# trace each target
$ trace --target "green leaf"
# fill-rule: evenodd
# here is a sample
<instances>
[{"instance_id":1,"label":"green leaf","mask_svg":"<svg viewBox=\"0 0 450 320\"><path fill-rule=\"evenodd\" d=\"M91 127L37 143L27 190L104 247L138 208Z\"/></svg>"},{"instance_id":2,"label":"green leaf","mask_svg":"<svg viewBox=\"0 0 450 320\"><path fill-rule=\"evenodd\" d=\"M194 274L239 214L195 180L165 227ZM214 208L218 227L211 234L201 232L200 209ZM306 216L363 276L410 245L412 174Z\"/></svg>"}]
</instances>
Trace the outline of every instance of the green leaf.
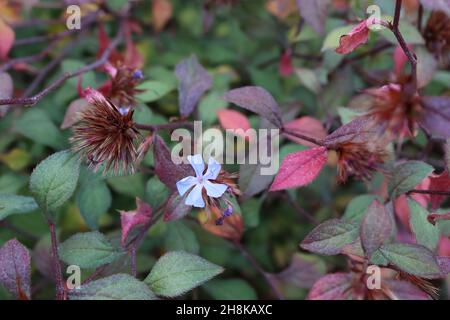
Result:
<instances>
[{"instance_id":1,"label":"green leaf","mask_svg":"<svg viewBox=\"0 0 450 320\"><path fill-rule=\"evenodd\" d=\"M39 205L45 214L51 214L65 203L72 195L76 187L79 175L79 169L80 163L78 157L73 155L71 152L66 150L52 154L40 163L32 172L30 180L30 190Z\"/></svg>"},{"instance_id":2,"label":"green leaf","mask_svg":"<svg viewBox=\"0 0 450 320\"><path fill-rule=\"evenodd\" d=\"M13 214L23 214L31 212L39 208L34 198L30 197L17 195L0 193L0 220L2 220L9 216Z\"/></svg>"},{"instance_id":3,"label":"green leaf","mask_svg":"<svg viewBox=\"0 0 450 320\"><path fill-rule=\"evenodd\" d=\"M383 255L387 258L389 262L397 267L401 270L413 275L429 279L440 278L442 275L434 253L424 246L412 244L393 243L384 245L380 250Z\"/></svg>"},{"instance_id":4,"label":"green leaf","mask_svg":"<svg viewBox=\"0 0 450 320\"><path fill-rule=\"evenodd\" d=\"M56 126L51 120L44 110L37 108L31 108L22 114L18 119L16 123L16 131L35 142L51 147L56 150L63 148L67 144L64 137Z\"/></svg>"},{"instance_id":5,"label":"green leaf","mask_svg":"<svg viewBox=\"0 0 450 320\"><path fill-rule=\"evenodd\" d=\"M112 189L118 193L129 196L134 199L135 197L144 198L145 188L145 184L143 175L139 173L131 175L123 176L111 177L107 179L108 184L112 187Z\"/></svg>"},{"instance_id":6,"label":"green leaf","mask_svg":"<svg viewBox=\"0 0 450 320\"><path fill-rule=\"evenodd\" d=\"M346 25L348 26L339 27L334 29L329 33L327 35L322 46L321 52L331 49L332 50L336 49L339 45L340 40L341 36L348 34L352 29L353 29L354 25Z\"/></svg>"},{"instance_id":7,"label":"green leaf","mask_svg":"<svg viewBox=\"0 0 450 320\"><path fill-rule=\"evenodd\" d=\"M241 206L242 215L244 219L244 223L245 227L249 228L253 228L258 226L260 219L260 214L262 203L261 199L251 198L242 203Z\"/></svg>"},{"instance_id":8,"label":"green leaf","mask_svg":"<svg viewBox=\"0 0 450 320\"><path fill-rule=\"evenodd\" d=\"M117 274L97 280L81 286L81 288L69 291L69 299L72 300L155 300L157 299L154 294L144 283L129 275L125 274Z\"/></svg>"},{"instance_id":9,"label":"green leaf","mask_svg":"<svg viewBox=\"0 0 450 320\"><path fill-rule=\"evenodd\" d=\"M358 238L359 232L359 227L357 223L336 219L331 219L321 224L312 230L300 245L304 249L309 251L326 255L334 255L339 253L343 247L353 242Z\"/></svg>"},{"instance_id":10,"label":"green leaf","mask_svg":"<svg viewBox=\"0 0 450 320\"><path fill-rule=\"evenodd\" d=\"M345 212L343 216L343 219L359 222L362 220L367 209L374 200L378 198L377 196L373 195L362 195L354 198L353 198L347 206Z\"/></svg>"},{"instance_id":11,"label":"green leaf","mask_svg":"<svg viewBox=\"0 0 450 320\"><path fill-rule=\"evenodd\" d=\"M431 224L427 219L429 212L418 203L412 199L408 198L410 221L411 227L416 239L417 243L426 247L431 250L435 250L439 241L440 236L438 227Z\"/></svg>"},{"instance_id":12,"label":"green leaf","mask_svg":"<svg viewBox=\"0 0 450 320\"><path fill-rule=\"evenodd\" d=\"M200 257L181 251L177 251L167 253L159 259L146 279L144 280L157 295L168 297L176 297L200 285L221 273L224 269Z\"/></svg>"},{"instance_id":13,"label":"green leaf","mask_svg":"<svg viewBox=\"0 0 450 320\"><path fill-rule=\"evenodd\" d=\"M223 280L219 279L215 279L202 286L202 287L213 299L218 300L257 300L257 295L255 290L245 281L241 279L229 279Z\"/></svg>"},{"instance_id":14,"label":"green leaf","mask_svg":"<svg viewBox=\"0 0 450 320\"><path fill-rule=\"evenodd\" d=\"M179 250L188 252L194 254L198 254L199 250L199 245L196 237L194 232L190 228L186 226L185 222L181 221L173 221L166 224L168 228L167 233L165 237L165 248L169 251L175 251Z\"/></svg>"},{"instance_id":15,"label":"green leaf","mask_svg":"<svg viewBox=\"0 0 450 320\"><path fill-rule=\"evenodd\" d=\"M392 172L393 175L389 182L388 189L390 194L393 199L400 195L409 191L413 189L425 178L435 169L431 166L421 161L408 161L395 166Z\"/></svg>"},{"instance_id":16,"label":"green leaf","mask_svg":"<svg viewBox=\"0 0 450 320\"><path fill-rule=\"evenodd\" d=\"M141 101L146 103L155 101L159 99L170 92L176 88L173 84L159 81L150 80L146 81L139 85L137 89L141 89L146 91L136 94L136 98Z\"/></svg>"},{"instance_id":17,"label":"green leaf","mask_svg":"<svg viewBox=\"0 0 450 320\"><path fill-rule=\"evenodd\" d=\"M110 206L112 201L111 193L104 180L100 178L92 178L81 185L77 194L77 202L80 212L88 226L95 231L99 227L98 222L101 216L106 213Z\"/></svg>"},{"instance_id":18,"label":"green leaf","mask_svg":"<svg viewBox=\"0 0 450 320\"><path fill-rule=\"evenodd\" d=\"M110 263L122 255L122 252L112 246L111 244L104 235L96 231L93 232L77 233L62 243L59 247L61 260L69 264L77 265L82 268L95 268Z\"/></svg>"},{"instance_id":19,"label":"green leaf","mask_svg":"<svg viewBox=\"0 0 450 320\"><path fill-rule=\"evenodd\" d=\"M145 193L145 200L149 203L152 208L156 208L165 202L168 197L169 197L170 193L169 189L158 179L159 178L155 176L151 178L150 178L147 183Z\"/></svg>"}]
</instances>

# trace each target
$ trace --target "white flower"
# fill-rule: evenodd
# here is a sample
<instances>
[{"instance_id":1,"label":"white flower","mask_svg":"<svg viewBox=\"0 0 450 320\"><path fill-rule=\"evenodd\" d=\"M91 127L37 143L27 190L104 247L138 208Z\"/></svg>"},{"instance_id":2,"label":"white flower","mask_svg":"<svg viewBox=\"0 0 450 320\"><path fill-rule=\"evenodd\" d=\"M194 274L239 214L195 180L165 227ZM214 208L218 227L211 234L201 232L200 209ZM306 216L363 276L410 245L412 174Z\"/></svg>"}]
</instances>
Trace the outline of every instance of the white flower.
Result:
<instances>
[{"instance_id":1,"label":"white flower","mask_svg":"<svg viewBox=\"0 0 450 320\"><path fill-rule=\"evenodd\" d=\"M197 177L190 176L186 177L176 183L176 186L181 197L189 190L192 189L186 198L185 204L204 209L205 205L202 195L203 188L206 189L207 196L214 198L220 198L228 188L226 184L213 183L208 180L215 180L219 174L222 166L213 158L209 158L208 167L205 174L203 174L205 167L201 154L195 154L197 155L187 157L187 159L195 171Z\"/></svg>"}]
</instances>

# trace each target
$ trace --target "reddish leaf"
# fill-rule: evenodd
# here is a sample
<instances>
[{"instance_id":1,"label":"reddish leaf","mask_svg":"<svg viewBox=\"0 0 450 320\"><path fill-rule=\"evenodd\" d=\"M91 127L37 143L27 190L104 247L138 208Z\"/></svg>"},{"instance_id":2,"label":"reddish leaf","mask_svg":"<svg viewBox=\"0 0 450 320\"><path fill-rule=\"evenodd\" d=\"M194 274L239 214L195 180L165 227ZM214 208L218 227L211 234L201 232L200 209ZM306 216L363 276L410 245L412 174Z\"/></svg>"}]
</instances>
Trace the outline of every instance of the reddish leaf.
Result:
<instances>
[{"instance_id":1,"label":"reddish leaf","mask_svg":"<svg viewBox=\"0 0 450 320\"><path fill-rule=\"evenodd\" d=\"M337 53L342 54L346 54L350 53L363 44L367 43L370 29L368 28L373 20L364 20L351 30L347 35L343 35L340 39L340 43L339 46L336 50Z\"/></svg>"},{"instance_id":2,"label":"reddish leaf","mask_svg":"<svg viewBox=\"0 0 450 320\"><path fill-rule=\"evenodd\" d=\"M404 66L408 62L408 58L404 52L400 45L396 45L398 46L395 48L393 57L394 59L394 63L395 73L397 76L398 77L402 74ZM411 46L410 49L412 49Z\"/></svg>"},{"instance_id":3,"label":"reddish leaf","mask_svg":"<svg viewBox=\"0 0 450 320\"><path fill-rule=\"evenodd\" d=\"M188 194L188 191L184 196L180 196L176 190L169 198L166 205L164 213L164 221L170 221L182 219L184 217L192 210L192 206L185 205L185 200Z\"/></svg>"},{"instance_id":4,"label":"reddish leaf","mask_svg":"<svg viewBox=\"0 0 450 320\"><path fill-rule=\"evenodd\" d=\"M311 289L308 295L307 299L312 300L347 300L352 284L353 276L351 273L332 273L334 274L329 274L319 279L314 285Z\"/></svg>"},{"instance_id":5,"label":"reddish leaf","mask_svg":"<svg viewBox=\"0 0 450 320\"><path fill-rule=\"evenodd\" d=\"M318 140L323 140L326 136L326 131L321 122L313 117L305 116L284 124L284 128L290 131L314 138ZM284 135L289 139L299 144L307 146L313 147L316 145L304 140L290 135L285 133Z\"/></svg>"},{"instance_id":6,"label":"reddish leaf","mask_svg":"<svg viewBox=\"0 0 450 320\"><path fill-rule=\"evenodd\" d=\"M431 299L429 295L421 290L416 286L411 283L406 281L396 280L385 280L385 285L389 290L387 291L390 299L393 300L429 300Z\"/></svg>"},{"instance_id":7,"label":"reddish leaf","mask_svg":"<svg viewBox=\"0 0 450 320\"><path fill-rule=\"evenodd\" d=\"M429 186L428 190L433 191L450 191L450 177L448 172L445 171L440 174L431 174L429 177ZM438 209L442 202L448 197L444 195L430 194L429 197L431 204L433 210Z\"/></svg>"},{"instance_id":8,"label":"reddish leaf","mask_svg":"<svg viewBox=\"0 0 450 320\"><path fill-rule=\"evenodd\" d=\"M0 282L5 288L19 299L24 300L29 300L30 298L31 271L30 270L30 257L28 249L15 239L12 239L5 243L0 249Z\"/></svg>"},{"instance_id":9,"label":"reddish leaf","mask_svg":"<svg viewBox=\"0 0 450 320\"><path fill-rule=\"evenodd\" d=\"M237 111L229 109L222 109L217 111L217 115L220 123L223 128L226 129L236 130L241 129L245 131L252 128L249 122L247 117L243 114ZM241 132L239 130L237 133ZM244 132L241 133L244 134Z\"/></svg>"},{"instance_id":10,"label":"reddish leaf","mask_svg":"<svg viewBox=\"0 0 450 320\"><path fill-rule=\"evenodd\" d=\"M424 97L422 105L423 107L423 111L419 120L420 125L429 133L436 137L443 138L450 138L450 97L446 96L439 97L438 95L434 97Z\"/></svg>"},{"instance_id":11,"label":"reddish leaf","mask_svg":"<svg viewBox=\"0 0 450 320\"><path fill-rule=\"evenodd\" d=\"M305 21L314 28L315 31L322 35L325 33L325 25L327 13L328 0L317 0L313 1L309 0L297 0L297 4L300 14Z\"/></svg>"},{"instance_id":12,"label":"reddish leaf","mask_svg":"<svg viewBox=\"0 0 450 320\"><path fill-rule=\"evenodd\" d=\"M155 172L158 177L169 189L174 190L178 181L186 177L195 175L193 170L191 166L187 164L182 164L178 165L174 163L171 158L171 153L163 140L160 136L156 135L154 143L154 151Z\"/></svg>"},{"instance_id":13,"label":"reddish leaf","mask_svg":"<svg viewBox=\"0 0 450 320\"><path fill-rule=\"evenodd\" d=\"M179 81L179 102L180 114L184 117L189 116L194 110L199 100L204 93L212 87L212 78L204 68L198 61L196 56L192 54L192 56L183 60L177 64L175 71L176 76Z\"/></svg>"},{"instance_id":14,"label":"reddish leaf","mask_svg":"<svg viewBox=\"0 0 450 320\"><path fill-rule=\"evenodd\" d=\"M290 154L284 159L277 175L269 191L275 191L298 187L306 185L312 182L318 175L327 161L327 149L324 147L318 147L301 151Z\"/></svg>"},{"instance_id":15,"label":"reddish leaf","mask_svg":"<svg viewBox=\"0 0 450 320\"><path fill-rule=\"evenodd\" d=\"M279 68L279 72L281 76L286 77L290 75L294 72L294 69L292 61L292 51L289 49L282 53L282 54L280 58Z\"/></svg>"},{"instance_id":16,"label":"reddish leaf","mask_svg":"<svg viewBox=\"0 0 450 320\"><path fill-rule=\"evenodd\" d=\"M72 101L66 111L63 122L60 127L62 128L60 129L65 129L69 128L79 120L79 114L84 110L90 105L84 98L80 98L73 101Z\"/></svg>"},{"instance_id":17,"label":"reddish leaf","mask_svg":"<svg viewBox=\"0 0 450 320\"><path fill-rule=\"evenodd\" d=\"M15 33L13 29L5 22L0 17L0 60L4 60L7 59L8 54L15 40Z\"/></svg>"},{"instance_id":18,"label":"reddish leaf","mask_svg":"<svg viewBox=\"0 0 450 320\"><path fill-rule=\"evenodd\" d=\"M370 125L368 118L364 117L358 117L345 125L337 129L332 133L325 138L324 142L326 146L332 146L336 144L345 142L349 141L360 142L365 142L371 139L378 131L374 127Z\"/></svg>"},{"instance_id":19,"label":"reddish leaf","mask_svg":"<svg viewBox=\"0 0 450 320\"><path fill-rule=\"evenodd\" d=\"M253 86L248 86L228 91L224 96L224 100L256 113L260 115L269 121L277 127L280 128L282 127L281 113L278 105L270 93L261 87Z\"/></svg>"},{"instance_id":20,"label":"reddish leaf","mask_svg":"<svg viewBox=\"0 0 450 320\"><path fill-rule=\"evenodd\" d=\"M131 231L135 229L138 226L143 225L147 223L151 220L152 216L152 209L149 205L138 198L136 198L136 204L137 208L133 211L120 211L121 219L121 225L122 233L121 240L122 246L125 246L126 242Z\"/></svg>"},{"instance_id":21,"label":"reddish leaf","mask_svg":"<svg viewBox=\"0 0 450 320\"><path fill-rule=\"evenodd\" d=\"M152 5L152 20L154 28L156 32L160 32L165 26L168 22L172 16L172 10L173 12L172 3L168 0L153 0Z\"/></svg>"},{"instance_id":22,"label":"reddish leaf","mask_svg":"<svg viewBox=\"0 0 450 320\"><path fill-rule=\"evenodd\" d=\"M373 253L383 245L388 240L392 233L394 224L393 220L383 205L376 199L368 208L361 224L360 233L361 241L367 258L370 259Z\"/></svg>"},{"instance_id":23,"label":"reddish leaf","mask_svg":"<svg viewBox=\"0 0 450 320\"><path fill-rule=\"evenodd\" d=\"M134 41L133 42L132 34L133 32L140 31L136 25L131 22L127 22L125 30L125 43L124 64L131 68L142 68L144 64L144 58L138 50Z\"/></svg>"},{"instance_id":24,"label":"reddish leaf","mask_svg":"<svg viewBox=\"0 0 450 320\"><path fill-rule=\"evenodd\" d=\"M441 256L450 257L450 239L447 237L441 236L438 245L438 254ZM449 266L450 268L450 265Z\"/></svg>"}]
</instances>

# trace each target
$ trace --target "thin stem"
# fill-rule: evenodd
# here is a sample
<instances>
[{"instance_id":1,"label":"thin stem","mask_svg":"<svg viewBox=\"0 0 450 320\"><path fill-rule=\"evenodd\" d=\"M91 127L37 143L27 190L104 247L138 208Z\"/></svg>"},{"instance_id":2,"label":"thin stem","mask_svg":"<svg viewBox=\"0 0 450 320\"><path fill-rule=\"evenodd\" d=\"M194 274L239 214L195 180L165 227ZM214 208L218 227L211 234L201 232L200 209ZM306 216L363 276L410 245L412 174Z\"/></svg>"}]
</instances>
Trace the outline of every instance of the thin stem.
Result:
<instances>
[{"instance_id":1,"label":"thin stem","mask_svg":"<svg viewBox=\"0 0 450 320\"><path fill-rule=\"evenodd\" d=\"M318 140L313 138L296 132L285 128L281 128L283 129L281 130L284 135L292 136L298 138L312 143L319 146L325 146L324 142Z\"/></svg>"},{"instance_id":2,"label":"thin stem","mask_svg":"<svg viewBox=\"0 0 450 320\"><path fill-rule=\"evenodd\" d=\"M57 42L55 41L54 41L46 48L40 52L36 54L28 56L12 59L0 66L0 73L2 73L8 70L13 67L17 64L24 63L29 63L38 61L46 57L54 48Z\"/></svg>"},{"instance_id":3,"label":"thin stem","mask_svg":"<svg viewBox=\"0 0 450 320\"><path fill-rule=\"evenodd\" d=\"M450 196L450 191L431 190L421 190L413 189L406 193L409 194L413 193L420 194L426 194L437 195Z\"/></svg>"},{"instance_id":4,"label":"thin stem","mask_svg":"<svg viewBox=\"0 0 450 320\"><path fill-rule=\"evenodd\" d=\"M288 192L283 191L281 194L284 199L289 202L289 203L294 209L298 214L301 217L316 225L318 224L318 222L315 217L301 207L292 197Z\"/></svg>"},{"instance_id":5,"label":"thin stem","mask_svg":"<svg viewBox=\"0 0 450 320\"><path fill-rule=\"evenodd\" d=\"M48 224L51 236L52 259L53 267L55 273L56 289L56 300L65 300L65 287L63 278L62 274L61 265L58 252L58 244L56 234L55 226L53 221L48 220Z\"/></svg>"},{"instance_id":6,"label":"thin stem","mask_svg":"<svg viewBox=\"0 0 450 320\"><path fill-rule=\"evenodd\" d=\"M279 289L276 282L271 274L267 273L257 261L250 253L240 242L236 241L231 241L234 245L241 253L248 262L261 274L266 282L270 287L272 291L279 301L280 300L284 300L284 296L283 294Z\"/></svg>"},{"instance_id":7,"label":"thin stem","mask_svg":"<svg viewBox=\"0 0 450 320\"><path fill-rule=\"evenodd\" d=\"M47 87L32 97L18 98L0 99L0 105L24 105L31 106L35 105L35 104L54 90L58 88L62 85L69 79L80 75L100 67L106 63L110 55L122 40L123 36L123 28L121 28L118 34L105 50L101 57L92 63L85 66L73 72L68 72L64 73L61 77L56 80Z\"/></svg>"},{"instance_id":8,"label":"thin stem","mask_svg":"<svg viewBox=\"0 0 450 320\"><path fill-rule=\"evenodd\" d=\"M411 86L408 91L408 93L410 96L414 95L417 91L417 58L414 52L410 50L399 29L400 17L402 4L402 0L396 0L395 14L393 23L389 26L391 30L397 39L398 42L410 62L411 66Z\"/></svg>"}]
</instances>

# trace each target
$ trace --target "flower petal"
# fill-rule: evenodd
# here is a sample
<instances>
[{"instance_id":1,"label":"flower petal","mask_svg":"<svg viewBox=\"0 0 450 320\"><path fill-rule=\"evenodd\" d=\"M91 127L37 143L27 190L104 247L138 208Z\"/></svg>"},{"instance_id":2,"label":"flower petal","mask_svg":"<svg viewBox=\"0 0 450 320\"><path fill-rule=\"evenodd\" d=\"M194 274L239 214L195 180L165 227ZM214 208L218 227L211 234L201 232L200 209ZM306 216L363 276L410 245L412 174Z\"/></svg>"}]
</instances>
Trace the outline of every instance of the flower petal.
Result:
<instances>
[{"instance_id":1,"label":"flower petal","mask_svg":"<svg viewBox=\"0 0 450 320\"><path fill-rule=\"evenodd\" d=\"M221 166L214 158L210 157L208 163L208 167L204 177L204 179L211 180L215 180L219 174L221 169Z\"/></svg>"},{"instance_id":2,"label":"flower petal","mask_svg":"<svg viewBox=\"0 0 450 320\"><path fill-rule=\"evenodd\" d=\"M200 208L204 208L205 207L205 203L202 197L202 192L203 186L199 184L192 189L192 190L189 194L186 199L185 204Z\"/></svg>"},{"instance_id":3,"label":"flower petal","mask_svg":"<svg viewBox=\"0 0 450 320\"><path fill-rule=\"evenodd\" d=\"M207 192L207 195L214 198L218 198L222 196L228 188L228 186L224 184L211 183L210 181L205 181L204 184L204 186Z\"/></svg>"},{"instance_id":4,"label":"flower petal","mask_svg":"<svg viewBox=\"0 0 450 320\"><path fill-rule=\"evenodd\" d=\"M198 183L198 179L197 178L192 176L189 176L182 179L176 183L176 186L180 195L181 196L182 196L193 186Z\"/></svg>"},{"instance_id":5,"label":"flower petal","mask_svg":"<svg viewBox=\"0 0 450 320\"><path fill-rule=\"evenodd\" d=\"M187 156L187 159L195 171L197 177L203 177L203 172L205 168L203 159L201 154L197 154L193 156Z\"/></svg>"}]
</instances>

